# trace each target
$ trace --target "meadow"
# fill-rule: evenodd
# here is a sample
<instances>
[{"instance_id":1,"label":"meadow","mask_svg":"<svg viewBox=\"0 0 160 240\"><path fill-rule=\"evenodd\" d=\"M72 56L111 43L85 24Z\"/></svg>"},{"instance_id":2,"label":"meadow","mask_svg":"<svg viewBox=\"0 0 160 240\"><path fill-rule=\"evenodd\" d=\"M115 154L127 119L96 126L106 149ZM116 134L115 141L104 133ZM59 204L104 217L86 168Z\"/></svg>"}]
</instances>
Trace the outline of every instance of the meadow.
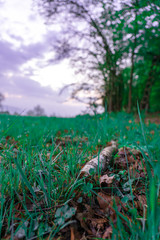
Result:
<instances>
[{"instance_id":1,"label":"meadow","mask_svg":"<svg viewBox=\"0 0 160 240\"><path fill-rule=\"evenodd\" d=\"M73 118L39 117L0 115L0 239L65 239L77 240L94 239L151 239L156 240L160 239L160 196L159 192L160 182L160 125L148 121L144 122L145 115L134 115L121 112L120 113L104 114L92 116L86 115ZM103 174L100 165L96 173L91 172L89 177L81 177L80 172L87 162L93 158L100 155L100 151L107 146L111 145L112 140L118 144L118 149ZM102 182L102 175L108 176L109 181Z\"/></svg>"}]
</instances>

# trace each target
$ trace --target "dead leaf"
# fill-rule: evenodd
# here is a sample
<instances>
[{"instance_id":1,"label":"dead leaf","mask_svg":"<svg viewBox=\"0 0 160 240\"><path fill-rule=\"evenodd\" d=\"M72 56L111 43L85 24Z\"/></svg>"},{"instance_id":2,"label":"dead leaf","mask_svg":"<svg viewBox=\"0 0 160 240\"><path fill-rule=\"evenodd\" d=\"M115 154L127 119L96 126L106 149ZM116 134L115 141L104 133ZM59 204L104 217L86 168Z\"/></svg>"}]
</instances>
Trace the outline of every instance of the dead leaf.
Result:
<instances>
[{"instance_id":1,"label":"dead leaf","mask_svg":"<svg viewBox=\"0 0 160 240\"><path fill-rule=\"evenodd\" d=\"M103 218L93 218L92 217L91 222L93 226L94 227L98 229L98 230L103 229L104 229L104 224L108 222L107 219Z\"/></svg>"},{"instance_id":2,"label":"dead leaf","mask_svg":"<svg viewBox=\"0 0 160 240\"><path fill-rule=\"evenodd\" d=\"M129 164L134 163L135 163L136 160L135 159L133 155L129 156L128 157L128 162Z\"/></svg>"},{"instance_id":3,"label":"dead leaf","mask_svg":"<svg viewBox=\"0 0 160 240\"><path fill-rule=\"evenodd\" d=\"M105 194L101 192L99 192L97 198L99 205L101 209L106 210L107 207L112 207L113 205L113 198L114 200L113 196L110 196Z\"/></svg>"},{"instance_id":4,"label":"dead leaf","mask_svg":"<svg viewBox=\"0 0 160 240\"><path fill-rule=\"evenodd\" d=\"M113 182L114 176L114 175L110 177L106 174L101 177L100 178L100 184L104 183L111 184Z\"/></svg>"},{"instance_id":5,"label":"dead leaf","mask_svg":"<svg viewBox=\"0 0 160 240\"><path fill-rule=\"evenodd\" d=\"M110 196L105 194L101 192L99 192L97 198L100 208L103 209L109 218L114 222L116 222L117 216L117 214L114 208L114 204L116 203L117 208L119 212L121 212L121 215L123 215L121 211L122 209L125 211L127 211L127 208L125 207L125 203L121 202L120 198L117 196Z\"/></svg>"},{"instance_id":6,"label":"dead leaf","mask_svg":"<svg viewBox=\"0 0 160 240\"><path fill-rule=\"evenodd\" d=\"M87 215L89 215L84 212L80 213L78 213L76 214L76 218L80 221L81 227L86 231L87 231L88 234L92 234L92 232L88 227L86 223L87 219Z\"/></svg>"},{"instance_id":7,"label":"dead leaf","mask_svg":"<svg viewBox=\"0 0 160 240\"><path fill-rule=\"evenodd\" d=\"M69 132L68 129L64 129L64 133L68 133Z\"/></svg>"},{"instance_id":8,"label":"dead leaf","mask_svg":"<svg viewBox=\"0 0 160 240\"><path fill-rule=\"evenodd\" d=\"M142 155L141 151L133 148L129 148L129 146L127 149L130 153L131 154L135 156L140 155L138 156L142 156Z\"/></svg>"},{"instance_id":9,"label":"dead leaf","mask_svg":"<svg viewBox=\"0 0 160 240\"><path fill-rule=\"evenodd\" d=\"M88 221L92 221L91 220L94 216L94 210L91 208L92 207L86 204L84 204L84 205L86 209L83 211L85 212L81 212L76 214L76 218L80 221L81 227L85 229L86 230L88 234L92 234L92 232L89 228L88 225Z\"/></svg>"},{"instance_id":10,"label":"dead leaf","mask_svg":"<svg viewBox=\"0 0 160 240\"><path fill-rule=\"evenodd\" d=\"M70 240L75 240L74 232L74 228L72 227L70 227L71 235L71 236Z\"/></svg>"},{"instance_id":11,"label":"dead leaf","mask_svg":"<svg viewBox=\"0 0 160 240\"><path fill-rule=\"evenodd\" d=\"M139 195L137 196L139 203L139 205L140 207L147 206L147 200L145 195Z\"/></svg>"},{"instance_id":12,"label":"dead leaf","mask_svg":"<svg viewBox=\"0 0 160 240\"><path fill-rule=\"evenodd\" d=\"M50 158L51 153L49 151L47 154L47 160L51 159Z\"/></svg>"},{"instance_id":13,"label":"dead leaf","mask_svg":"<svg viewBox=\"0 0 160 240\"><path fill-rule=\"evenodd\" d=\"M106 174L101 177L100 178L99 182L100 180L100 184L101 188L105 188L105 189L107 193L111 192L112 186L112 184L114 180L114 175L110 177Z\"/></svg>"},{"instance_id":14,"label":"dead leaf","mask_svg":"<svg viewBox=\"0 0 160 240\"><path fill-rule=\"evenodd\" d=\"M151 132L150 130L150 134L154 135L155 133L153 129Z\"/></svg>"},{"instance_id":15,"label":"dead leaf","mask_svg":"<svg viewBox=\"0 0 160 240\"><path fill-rule=\"evenodd\" d=\"M8 235L2 238L5 240L10 240L11 239L11 235Z\"/></svg>"},{"instance_id":16,"label":"dead leaf","mask_svg":"<svg viewBox=\"0 0 160 240\"><path fill-rule=\"evenodd\" d=\"M111 235L113 231L111 226L107 227L102 237L104 239L105 239L108 238L106 239L111 238Z\"/></svg>"},{"instance_id":17,"label":"dead leaf","mask_svg":"<svg viewBox=\"0 0 160 240\"><path fill-rule=\"evenodd\" d=\"M82 238L79 240L87 240L87 236L86 238L85 233L84 231Z\"/></svg>"}]
</instances>

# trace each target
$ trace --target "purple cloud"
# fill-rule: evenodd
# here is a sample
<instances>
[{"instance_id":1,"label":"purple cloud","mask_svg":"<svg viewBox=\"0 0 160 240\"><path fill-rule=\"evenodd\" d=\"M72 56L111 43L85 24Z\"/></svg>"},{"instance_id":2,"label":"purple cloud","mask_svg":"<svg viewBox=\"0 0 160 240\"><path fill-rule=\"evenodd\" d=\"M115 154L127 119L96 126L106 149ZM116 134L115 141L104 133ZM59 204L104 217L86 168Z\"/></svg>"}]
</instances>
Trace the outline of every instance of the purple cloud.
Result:
<instances>
[{"instance_id":1,"label":"purple cloud","mask_svg":"<svg viewBox=\"0 0 160 240\"><path fill-rule=\"evenodd\" d=\"M1 88L0 92L4 93L6 97L3 105L19 107L22 111L25 107L26 110L33 109L38 103L45 109L48 114L54 113L65 116L74 115L80 112L80 109L85 108L77 104L77 105L71 103L63 103L69 96L69 92L66 91L64 94L59 96L58 92L53 90L52 88L48 86L44 87L32 78L38 79L36 75L38 70L46 67L49 63L49 56L51 60L54 55L52 45L58 37L58 32L51 30L47 30L45 34L43 22L38 20L35 13L27 11L29 16L22 19L12 18L11 14L7 15L7 8L13 10L13 15L17 13L17 9L11 4L10 6L10 0L6 0L3 9L3 3L0 2L1 10L6 14L2 14L0 21L1 25L4 26L0 34L0 80ZM23 1L16 1L19 2L18 8L22 9L24 5ZM53 81L59 81L58 76L56 78L54 74ZM34 32L34 26L39 26L38 27ZM28 35L23 34L28 31ZM18 28L18 31L14 30Z\"/></svg>"},{"instance_id":2,"label":"purple cloud","mask_svg":"<svg viewBox=\"0 0 160 240\"><path fill-rule=\"evenodd\" d=\"M46 53L48 49L47 45L43 43L39 43L31 44L27 46L22 46L18 49L14 49L16 48L10 43L2 40L0 42L0 68L1 72L10 71L18 71L19 67L24 64L28 61L33 59L36 58L42 58L44 54L45 53Z\"/></svg>"}]
</instances>

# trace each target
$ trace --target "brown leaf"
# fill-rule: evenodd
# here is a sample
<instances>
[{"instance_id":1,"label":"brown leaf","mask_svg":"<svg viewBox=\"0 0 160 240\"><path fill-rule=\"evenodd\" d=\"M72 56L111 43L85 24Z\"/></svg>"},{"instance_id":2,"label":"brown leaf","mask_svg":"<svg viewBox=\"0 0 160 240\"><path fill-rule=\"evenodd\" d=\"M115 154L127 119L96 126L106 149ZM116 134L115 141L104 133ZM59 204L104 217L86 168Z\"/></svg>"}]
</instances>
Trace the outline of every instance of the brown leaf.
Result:
<instances>
[{"instance_id":1,"label":"brown leaf","mask_svg":"<svg viewBox=\"0 0 160 240\"><path fill-rule=\"evenodd\" d=\"M72 227L70 227L71 235L71 236L70 240L75 240L74 232L74 228Z\"/></svg>"},{"instance_id":2,"label":"brown leaf","mask_svg":"<svg viewBox=\"0 0 160 240\"><path fill-rule=\"evenodd\" d=\"M92 217L93 217L94 213L94 209L92 209L92 207L87 204L84 204L86 208L85 214L86 212L89 218L89 216Z\"/></svg>"},{"instance_id":3,"label":"brown leaf","mask_svg":"<svg viewBox=\"0 0 160 240\"><path fill-rule=\"evenodd\" d=\"M64 129L64 132L67 133L69 132L68 129Z\"/></svg>"},{"instance_id":4,"label":"brown leaf","mask_svg":"<svg viewBox=\"0 0 160 240\"><path fill-rule=\"evenodd\" d=\"M150 130L150 134L154 135L155 133L153 129L151 132Z\"/></svg>"},{"instance_id":5,"label":"brown leaf","mask_svg":"<svg viewBox=\"0 0 160 240\"><path fill-rule=\"evenodd\" d=\"M57 136L61 136L62 132L60 131L59 130L56 134Z\"/></svg>"},{"instance_id":6,"label":"brown leaf","mask_svg":"<svg viewBox=\"0 0 160 240\"><path fill-rule=\"evenodd\" d=\"M111 238L111 235L113 231L111 226L107 227L102 237L104 239L105 239L108 238L106 239Z\"/></svg>"},{"instance_id":7,"label":"brown leaf","mask_svg":"<svg viewBox=\"0 0 160 240\"><path fill-rule=\"evenodd\" d=\"M139 206L143 207L144 205L147 206L147 200L145 195L138 195L137 197L139 202Z\"/></svg>"},{"instance_id":8,"label":"brown leaf","mask_svg":"<svg viewBox=\"0 0 160 240\"><path fill-rule=\"evenodd\" d=\"M130 153L131 154L135 156L142 156L142 155L141 151L133 148L128 148L128 149Z\"/></svg>"},{"instance_id":9,"label":"brown leaf","mask_svg":"<svg viewBox=\"0 0 160 240\"><path fill-rule=\"evenodd\" d=\"M119 197L115 196L110 196L105 194L101 192L99 192L97 198L100 208L103 209L109 218L112 219L113 222L116 222L117 216L116 212L113 207L115 202L117 206L119 213L120 211L122 216L123 214L121 210L127 211L127 208L125 207L125 203L122 203Z\"/></svg>"},{"instance_id":10,"label":"brown leaf","mask_svg":"<svg viewBox=\"0 0 160 240\"><path fill-rule=\"evenodd\" d=\"M97 198L99 205L101 209L106 210L106 208L110 208L113 212L115 210L112 208L114 200L114 199L118 198L116 197L110 196L105 194L101 192L99 192Z\"/></svg>"},{"instance_id":11,"label":"brown leaf","mask_svg":"<svg viewBox=\"0 0 160 240\"><path fill-rule=\"evenodd\" d=\"M0 144L0 149L1 151L4 147L4 146L1 142Z\"/></svg>"},{"instance_id":12,"label":"brown leaf","mask_svg":"<svg viewBox=\"0 0 160 240\"><path fill-rule=\"evenodd\" d=\"M135 159L133 155L127 157L128 161L129 164L134 163L135 163L136 160Z\"/></svg>"},{"instance_id":13,"label":"brown leaf","mask_svg":"<svg viewBox=\"0 0 160 240\"><path fill-rule=\"evenodd\" d=\"M88 234L92 234L92 232L88 226L88 220L91 221L91 219L92 219L94 215L94 211L89 205L85 204L84 205L86 209L83 211L85 212L81 212L76 214L76 218L80 221L81 227L85 229L86 230Z\"/></svg>"},{"instance_id":14,"label":"brown leaf","mask_svg":"<svg viewBox=\"0 0 160 240\"><path fill-rule=\"evenodd\" d=\"M124 169L128 166L127 165L126 161L125 156L119 156L121 157L116 157L114 160L114 164L116 167L117 168L122 169L120 168Z\"/></svg>"},{"instance_id":15,"label":"brown leaf","mask_svg":"<svg viewBox=\"0 0 160 240\"><path fill-rule=\"evenodd\" d=\"M49 151L47 154L47 160L51 159L50 158L51 153Z\"/></svg>"},{"instance_id":16,"label":"brown leaf","mask_svg":"<svg viewBox=\"0 0 160 240\"><path fill-rule=\"evenodd\" d=\"M81 227L86 231L87 231L88 234L92 234L92 232L88 227L86 223L87 218L87 214L83 212L84 213L78 213L76 214L76 218L80 221Z\"/></svg>"},{"instance_id":17,"label":"brown leaf","mask_svg":"<svg viewBox=\"0 0 160 240\"><path fill-rule=\"evenodd\" d=\"M2 238L5 240L10 240L11 239L11 235L8 235Z\"/></svg>"},{"instance_id":18,"label":"brown leaf","mask_svg":"<svg viewBox=\"0 0 160 240\"><path fill-rule=\"evenodd\" d=\"M104 218L93 218L92 217L91 222L93 226L94 227L98 229L98 230L103 229L104 229L104 224L108 222L108 220Z\"/></svg>"}]
</instances>

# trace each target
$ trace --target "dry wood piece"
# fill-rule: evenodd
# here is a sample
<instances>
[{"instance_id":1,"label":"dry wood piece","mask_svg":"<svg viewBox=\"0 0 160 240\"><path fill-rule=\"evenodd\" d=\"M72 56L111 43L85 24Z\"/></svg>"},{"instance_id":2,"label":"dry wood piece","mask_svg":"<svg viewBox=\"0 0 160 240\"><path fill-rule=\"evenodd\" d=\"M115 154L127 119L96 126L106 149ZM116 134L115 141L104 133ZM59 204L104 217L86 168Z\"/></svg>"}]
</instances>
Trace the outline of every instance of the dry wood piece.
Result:
<instances>
[{"instance_id":1,"label":"dry wood piece","mask_svg":"<svg viewBox=\"0 0 160 240\"><path fill-rule=\"evenodd\" d=\"M98 169L99 168L102 174L105 170L106 170L107 166L110 162L112 158L113 155L117 153L118 149L117 147L117 143L115 141L111 141L112 145L103 149L98 156L92 159L88 162L87 162L85 166L81 169L80 176L88 176L90 175L92 171L96 173Z\"/></svg>"}]
</instances>

